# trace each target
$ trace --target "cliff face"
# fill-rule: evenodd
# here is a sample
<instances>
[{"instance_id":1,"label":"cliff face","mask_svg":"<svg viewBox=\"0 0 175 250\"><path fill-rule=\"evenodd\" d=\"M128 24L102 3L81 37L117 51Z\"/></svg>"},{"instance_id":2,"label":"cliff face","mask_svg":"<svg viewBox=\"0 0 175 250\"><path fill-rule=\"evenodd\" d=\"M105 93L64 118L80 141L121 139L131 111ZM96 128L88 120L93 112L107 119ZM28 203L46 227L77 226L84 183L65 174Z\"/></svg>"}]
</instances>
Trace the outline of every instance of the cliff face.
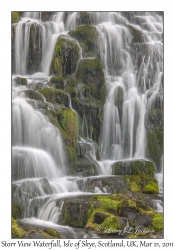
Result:
<instances>
[{"instance_id":1,"label":"cliff face","mask_svg":"<svg viewBox=\"0 0 175 250\"><path fill-rule=\"evenodd\" d=\"M123 229L126 225L125 216L132 226L148 226L158 234L162 229L162 217L151 209L144 195L151 194L157 195L159 191L158 183L154 176L155 172L161 173L162 169L163 145L163 47L161 43L162 31L162 15L158 13L145 13L125 12L121 13L65 12L36 12L30 13L12 12L12 61L13 83L13 119L12 123L13 165L12 175L17 182L22 179L24 183L13 183L13 218L41 216L43 207L48 200L36 201L36 197L51 195L56 193L73 192L79 191L97 193L109 193L114 195L89 197L66 199L63 208L59 223L96 230L101 226L101 233L105 233L105 227ZM52 183L52 177L59 178L71 175L71 179L66 179L62 189L57 182ZM30 199L31 213L26 209ZM23 190L29 193L24 198ZM58 208L62 205L54 200ZM80 218L78 207L82 208ZM28 178L35 179L31 181L24 180ZM139 198L145 201L139 203ZM121 192L126 195L120 197ZM74 210L74 217L70 216ZM101 179L101 175L107 176Z\"/></svg>"}]
</instances>

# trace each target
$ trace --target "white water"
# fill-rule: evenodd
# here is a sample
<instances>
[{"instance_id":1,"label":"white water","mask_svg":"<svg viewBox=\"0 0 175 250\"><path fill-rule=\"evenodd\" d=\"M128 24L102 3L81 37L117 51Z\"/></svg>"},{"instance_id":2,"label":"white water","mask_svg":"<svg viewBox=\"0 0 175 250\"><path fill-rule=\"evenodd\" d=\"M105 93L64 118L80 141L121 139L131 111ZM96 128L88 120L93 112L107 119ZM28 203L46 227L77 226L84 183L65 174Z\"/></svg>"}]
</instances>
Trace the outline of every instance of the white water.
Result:
<instances>
[{"instance_id":1,"label":"white water","mask_svg":"<svg viewBox=\"0 0 175 250\"><path fill-rule=\"evenodd\" d=\"M57 38L61 35L65 36L70 29L75 29L77 13L68 13L66 18L64 12L59 12L53 16L49 22L41 22L41 12L27 12L14 27L15 31L15 63L14 74L27 77L27 86L13 86L12 114L12 177L15 188L14 197L25 204L24 217L38 217L30 219L28 223L51 225L49 221L57 223L63 203L61 201L57 207L55 202L71 195L86 194L80 190L76 178L66 178L67 166L64 144L59 130L50 123L47 117L38 107L35 100L32 105L21 91L28 89L37 90L44 87L48 87L47 83L50 76L50 67ZM146 144L145 114L151 107L156 97L163 98L162 76L163 72L163 52L162 37L163 21L161 17L153 13L148 13L144 16L134 16L131 23L120 13L108 12L100 13L91 13L99 34L98 47L99 57L104 69L107 91L106 102L104 106L104 117L99 148L102 160L98 161L96 157L97 148L92 139L92 131L88 132L86 117L82 120L82 126L86 132L83 137L79 137L79 144L83 146L84 144L89 145L89 149L84 154L87 158L97 165L99 175L111 175L111 166L116 160L145 158ZM28 64L30 33L32 24L39 35L41 42L41 59L38 72L29 73ZM142 35L142 42L132 42L132 31L128 28L128 24L140 31ZM156 173L161 193L163 189L162 179L163 173ZM114 101L119 92L124 94L120 105ZM100 193L100 189L96 187L93 192ZM72 109L71 97L68 105ZM64 227L69 231L70 227ZM157 210L161 210L160 205ZM81 49L78 43L81 55Z\"/></svg>"}]
</instances>

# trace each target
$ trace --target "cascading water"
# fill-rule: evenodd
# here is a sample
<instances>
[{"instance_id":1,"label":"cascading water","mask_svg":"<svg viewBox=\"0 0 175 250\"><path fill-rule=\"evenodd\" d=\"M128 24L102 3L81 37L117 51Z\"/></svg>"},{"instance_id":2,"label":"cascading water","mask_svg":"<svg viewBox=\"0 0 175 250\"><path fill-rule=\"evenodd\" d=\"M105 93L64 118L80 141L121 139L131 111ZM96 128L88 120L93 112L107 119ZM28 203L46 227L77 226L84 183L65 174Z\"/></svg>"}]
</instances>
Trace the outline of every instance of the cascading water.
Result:
<instances>
[{"instance_id":1,"label":"cascading water","mask_svg":"<svg viewBox=\"0 0 175 250\"><path fill-rule=\"evenodd\" d=\"M13 37L12 52L14 59L13 63L12 128L12 171L13 199L23 204L23 216L26 223L43 224L47 221L57 222L62 209L63 198L81 194L89 195L89 188L85 188L89 180L82 177L67 177L68 170L67 155L60 130L50 123L46 115L47 111L55 108L40 94L37 100L30 99L27 95L27 91L31 90L39 95L38 89L51 88L49 84L51 64L55 47L58 37L68 37L78 44L80 57L82 60L82 44L67 34L69 30L73 30L77 27L78 13L54 12L46 21L42 21L42 12L25 12L17 23L13 24L12 33ZM90 15L98 32L97 55L101 62L104 70L107 93L104 110L99 146L92 139L92 130L90 134L85 115L82 121L82 130L87 131L79 134L79 149L86 159L96 165L99 175L111 175L113 162L135 159L146 159L147 143L147 132L145 122L147 114L158 99L162 110L163 90L163 47L162 43L163 21L161 16L155 13L133 13L129 16L125 13L103 12L91 12ZM105 193L107 189L96 186L90 193ZM163 187L160 167L157 176L161 193ZM27 86L18 85L18 78L27 78ZM72 108L71 96L67 92L69 99L69 107L78 117L78 112ZM62 231L67 230L76 238L70 227L62 227ZM158 206L157 210L162 211L161 204L157 201ZM97 160L96 154L98 150L101 158ZM39 219L27 219L35 216Z\"/></svg>"}]
</instances>

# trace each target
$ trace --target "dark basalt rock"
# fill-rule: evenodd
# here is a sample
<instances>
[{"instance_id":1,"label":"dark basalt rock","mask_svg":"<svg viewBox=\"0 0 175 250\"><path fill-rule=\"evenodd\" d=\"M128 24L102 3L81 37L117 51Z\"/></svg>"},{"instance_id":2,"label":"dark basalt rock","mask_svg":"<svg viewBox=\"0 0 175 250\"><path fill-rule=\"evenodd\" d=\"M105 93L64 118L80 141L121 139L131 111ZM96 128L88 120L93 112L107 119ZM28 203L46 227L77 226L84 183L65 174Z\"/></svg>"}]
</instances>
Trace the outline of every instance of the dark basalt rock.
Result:
<instances>
[{"instance_id":1,"label":"dark basalt rock","mask_svg":"<svg viewBox=\"0 0 175 250\"><path fill-rule=\"evenodd\" d=\"M30 74L40 70L40 65L42 54L42 39L41 34L42 36L41 30L42 26L35 23L32 23L30 27L29 44L28 58L27 65L27 72Z\"/></svg>"},{"instance_id":2,"label":"dark basalt rock","mask_svg":"<svg viewBox=\"0 0 175 250\"><path fill-rule=\"evenodd\" d=\"M98 174L97 167L93 161L88 159L86 156L78 156L76 171L76 175L79 176L93 176Z\"/></svg>"},{"instance_id":3,"label":"dark basalt rock","mask_svg":"<svg viewBox=\"0 0 175 250\"><path fill-rule=\"evenodd\" d=\"M147 132L147 157L153 161L155 163L156 169L158 172L161 171L161 159L163 152L163 113L162 109L152 109L147 112L145 121Z\"/></svg>"}]
</instances>

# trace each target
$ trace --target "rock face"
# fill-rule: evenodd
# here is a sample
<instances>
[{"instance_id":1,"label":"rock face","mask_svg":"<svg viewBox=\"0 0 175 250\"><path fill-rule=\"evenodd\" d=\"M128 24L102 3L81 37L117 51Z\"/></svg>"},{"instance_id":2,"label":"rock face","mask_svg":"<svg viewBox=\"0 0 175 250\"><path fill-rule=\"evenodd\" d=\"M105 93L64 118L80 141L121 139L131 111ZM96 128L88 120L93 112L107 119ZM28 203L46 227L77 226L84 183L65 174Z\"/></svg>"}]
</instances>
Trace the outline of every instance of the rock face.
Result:
<instances>
[{"instance_id":1,"label":"rock face","mask_svg":"<svg viewBox=\"0 0 175 250\"><path fill-rule=\"evenodd\" d=\"M40 65L42 54L42 49L41 26L35 23L33 23L30 27L29 44L28 60L27 65L27 71L29 74L33 73L37 71L40 71Z\"/></svg>"},{"instance_id":2,"label":"rock face","mask_svg":"<svg viewBox=\"0 0 175 250\"><path fill-rule=\"evenodd\" d=\"M76 71L76 75L77 81L84 83L84 84L90 88L90 95L94 98L103 102L104 104L105 98L105 90L106 92L105 84L105 80L103 71L102 66L99 60L97 59L81 59L78 64L77 70Z\"/></svg>"},{"instance_id":3,"label":"rock face","mask_svg":"<svg viewBox=\"0 0 175 250\"><path fill-rule=\"evenodd\" d=\"M144 160L134 160L130 161L120 161L113 164L113 167L112 174L117 175L134 175L145 174L154 177L154 166L152 162Z\"/></svg>"},{"instance_id":4,"label":"rock face","mask_svg":"<svg viewBox=\"0 0 175 250\"><path fill-rule=\"evenodd\" d=\"M76 68L77 61L78 61L80 57L79 48L76 42L72 40L66 39L68 38L58 38L55 48L51 65L51 73L61 77L74 73Z\"/></svg>"},{"instance_id":5,"label":"rock face","mask_svg":"<svg viewBox=\"0 0 175 250\"><path fill-rule=\"evenodd\" d=\"M76 21L78 25L85 25L89 24L89 25L94 23L94 19L92 14L88 12L85 12L81 11L83 12L78 12L77 15Z\"/></svg>"},{"instance_id":6,"label":"rock face","mask_svg":"<svg viewBox=\"0 0 175 250\"><path fill-rule=\"evenodd\" d=\"M97 167L95 163L92 163L94 162L90 160L85 156L77 156L78 160L77 162L76 173L77 176L94 176L98 174Z\"/></svg>"},{"instance_id":7,"label":"rock face","mask_svg":"<svg viewBox=\"0 0 175 250\"><path fill-rule=\"evenodd\" d=\"M67 33L71 36L79 41L81 48L82 46L83 51L83 55L86 56L95 56L96 54L96 39L98 34L97 31L96 27L92 26L88 24L80 26L78 26L75 30L71 30ZM82 18L81 19L82 21Z\"/></svg>"},{"instance_id":8,"label":"rock face","mask_svg":"<svg viewBox=\"0 0 175 250\"><path fill-rule=\"evenodd\" d=\"M146 118L147 138L147 157L153 161L155 163L156 169L158 172L161 171L161 159L163 152L163 113L162 109L152 109L147 112Z\"/></svg>"},{"instance_id":9,"label":"rock face","mask_svg":"<svg viewBox=\"0 0 175 250\"><path fill-rule=\"evenodd\" d=\"M39 93L40 93L45 96L47 102L50 102L54 104L58 103L59 104L63 104L67 107L68 107L69 101L68 95L62 90L61 89L45 88L40 90L39 89Z\"/></svg>"},{"instance_id":10,"label":"rock face","mask_svg":"<svg viewBox=\"0 0 175 250\"><path fill-rule=\"evenodd\" d=\"M114 103L115 105L118 109L120 121L122 120L122 113L124 98L124 92L123 87L119 86L115 89L115 96Z\"/></svg>"}]
</instances>

